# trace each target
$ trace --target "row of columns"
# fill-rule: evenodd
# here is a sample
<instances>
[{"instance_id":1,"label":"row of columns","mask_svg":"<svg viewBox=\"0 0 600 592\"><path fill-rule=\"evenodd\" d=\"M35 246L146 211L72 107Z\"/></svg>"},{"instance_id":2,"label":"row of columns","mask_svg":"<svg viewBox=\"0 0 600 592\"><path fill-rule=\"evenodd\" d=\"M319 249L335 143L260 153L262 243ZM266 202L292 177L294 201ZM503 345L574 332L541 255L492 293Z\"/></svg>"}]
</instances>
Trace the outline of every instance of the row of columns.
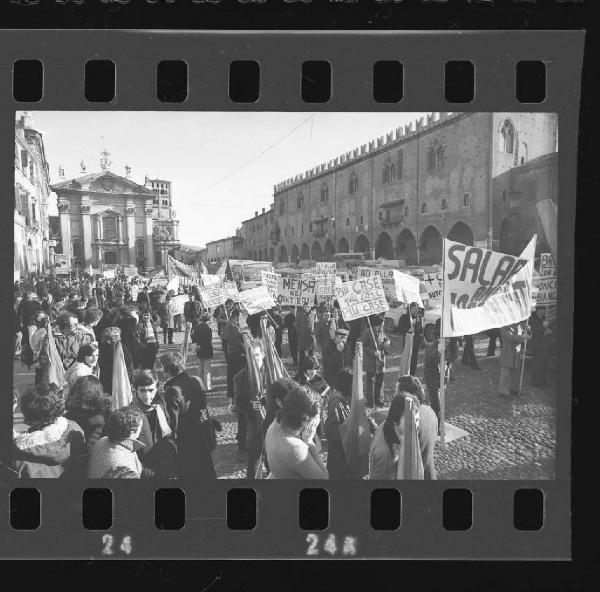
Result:
<instances>
[{"instance_id":1,"label":"row of columns","mask_svg":"<svg viewBox=\"0 0 600 592\"><path fill-rule=\"evenodd\" d=\"M82 204L81 209L84 266L88 267L92 262L92 230L91 209L90 205ZM137 261L135 223L135 207L127 206L125 215L127 235L127 244L128 264L136 265ZM144 242L146 267L154 267L154 257L152 208L146 208L145 213ZM69 204L58 204L62 241L67 253L72 243L69 208ZM103 239L103 231L101 218L97 217L94 230L97 239ZM117 238L120 242L124 237L122 216L117 216Z\"/></svg>"}]
</instances>

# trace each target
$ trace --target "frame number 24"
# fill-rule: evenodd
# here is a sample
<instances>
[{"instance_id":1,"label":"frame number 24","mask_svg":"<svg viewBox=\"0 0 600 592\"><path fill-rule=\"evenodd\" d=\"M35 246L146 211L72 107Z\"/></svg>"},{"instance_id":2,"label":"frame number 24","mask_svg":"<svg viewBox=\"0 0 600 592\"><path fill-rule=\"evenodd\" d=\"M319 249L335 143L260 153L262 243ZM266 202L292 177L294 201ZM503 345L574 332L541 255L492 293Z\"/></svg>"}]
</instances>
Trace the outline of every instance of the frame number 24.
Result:
<instances>
[{"instance_id":1,"label":"frame number 24","mask_svg":"<svg viewBox=\"0 0 600 592\"><path fill-rule=\"evenodd\" d=\"M104 534L102 537L102 543L103 547L102 551L102 555L114 555L115 553L119 554L130 555L132 551L132 538L128 535L124 536L120 544L111 534Z\"/></svg>"},{"instance_id":2,"label":"frame number 24","mask_svg":"<svg viewBox=\"0 0 600 592\"><path fill-rule=\"evenodd\" d=\"M351 535L347 535L341 541L341 536L338 545L338 537L334 534L330 534L324 539L321 549L319 535L310 532L306 537L306 541L308 544L306 551L306 555L311 556L315 556L324 553L334 556L338 555L349 556L356 555L358 542L357 538Z\"/></svg>"}]
</instances>

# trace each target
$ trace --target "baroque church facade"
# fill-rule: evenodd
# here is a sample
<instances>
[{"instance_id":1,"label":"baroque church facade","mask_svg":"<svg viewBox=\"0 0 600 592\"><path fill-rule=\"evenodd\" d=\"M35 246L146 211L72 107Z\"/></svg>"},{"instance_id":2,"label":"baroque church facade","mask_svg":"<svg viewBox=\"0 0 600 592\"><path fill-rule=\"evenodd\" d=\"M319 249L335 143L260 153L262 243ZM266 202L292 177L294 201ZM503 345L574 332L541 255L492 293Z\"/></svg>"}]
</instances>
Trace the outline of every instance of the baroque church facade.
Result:
<instances>
[{"instance_id":1,"label":"baroque church facade","mask_svg":"<svg viewBox=\"0 0 600 592\"><path fill-rule=\"evenodd\" d=\"M108 153L104 152L101 162L102 171L59 182L51 187L57 195L62 252L68 256L70 269L100 269L104 266L135 266L141 273L166 264L168 254L176 256L179 249L176 227L179 222L170 217L170 231L164 227L164 218L160 221L156 220L156 200L160 198L151 186L139 185L129 178L130 168L126 166L126 177L120 176L109 170Z\"/></svg>"}]
</instances>

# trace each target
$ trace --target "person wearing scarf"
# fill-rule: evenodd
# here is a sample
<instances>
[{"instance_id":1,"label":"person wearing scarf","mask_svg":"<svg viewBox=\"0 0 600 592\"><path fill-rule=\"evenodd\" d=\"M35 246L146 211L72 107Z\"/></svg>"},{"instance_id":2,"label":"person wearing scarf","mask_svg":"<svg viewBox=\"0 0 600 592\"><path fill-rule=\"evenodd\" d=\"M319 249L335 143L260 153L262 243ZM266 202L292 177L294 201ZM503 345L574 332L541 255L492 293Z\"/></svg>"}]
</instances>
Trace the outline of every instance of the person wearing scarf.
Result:
<instances>
[{"instance_id":1,"label":"person wearing scarf","mask_svg":"<svg viewBox=\"0 0 600 592\"><path fill-rule=\"evenodd\" d=\"M144 467L143 477L152 476L167 478L175 478L177 474L177 450L171 429L168 422L164 400L159 392L156 378L151 370L139 370L134 373L133 384L133 391L134 395L132 407L140 410L144 415L141 432L138 439L144 446L138 451L138 455Z\"/></svg>"}]
</instances>

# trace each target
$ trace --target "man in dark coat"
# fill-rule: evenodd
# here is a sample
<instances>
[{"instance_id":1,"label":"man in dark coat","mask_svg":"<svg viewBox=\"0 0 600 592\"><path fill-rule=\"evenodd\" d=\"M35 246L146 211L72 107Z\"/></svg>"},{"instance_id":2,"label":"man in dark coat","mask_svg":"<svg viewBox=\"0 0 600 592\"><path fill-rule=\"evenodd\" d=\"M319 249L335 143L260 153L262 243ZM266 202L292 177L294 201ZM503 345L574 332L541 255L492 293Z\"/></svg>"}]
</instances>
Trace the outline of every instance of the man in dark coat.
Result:
<instances>
[{"instance_id":1,"label":"man in dark coat","mask_svg":"<svg viewBox=\"0 0 600 592\"><path fill-rule=\"evenodd\" d=\"M244 367L245 361L245 355L242 332L239 323L239 310L233 309L231 313L224 330L224 337L226 342L227 352L226 360L227 362L227 390L228 396L233 402L234 396L234 376Z\"/></svg>"},{"instance_id":2,"label":"man in dark coat","mask_svg":"<svg viewBox=\"0 0 600 592\"><path fill-rule=\"evenodd\" d=\"M184 315L185 321L192 324L192 329L194 329L198 324L200 320L201 310L202 309L201 304L196 298L193 292L190 291L189 295L189 299L184 305Z\"/></svg>"},{"instance_id":3,"label":"man in dark coat","mask_svg":"<svg viewBox=\"0 0 600 592\"><path fill-rule=\"evenodd\" d=\"M331 385L334 381L342 368L351 366L352 362L352 356L350 350L347 346L348 330L340 328L336 330L332 339L331 334L328 340L324 342L324 347L322 352L323 356L323 377L327 383Z\"/></svg>"},{"instance_id":4,"label":"man in dark coat","mask_svg":"<svg viewBox=\"0 0 600 592\"><path fill-rule=\"evenodd\" d=\"M177 352L169 352L161 356L160 360L166 378L164 395L169 423L177 444L180 476L185 479L200 480L215 479L216 475L211 454L214 447L214 435L213 428L208 412L205 392L199 380L185 372L181 355Z\"/></svg>"},{"instance_id":5,"label":"man in dark coat","mask_svg":"<svg viewBox=\"0 0 600 592\"><path fill-rule=\"evenodd\" d=\"M133 399L132 406L138 408L144 415L142 427L138 440L144 444L143 448L138 451L138 456L144 467L142 474L142 478L151 477L173 478L177 476L177 447L167 418L166 405L161 393L158 392L157 381L152 371L148 370L139 370L134 373L132 388L133 392Z\"/></svg>"},{"instance_id":6,"label":"man in dark coat","mask_svg":"<svg viewBox=\"0 0 600 592\"><path fill-rule=\"evenodd\" d=\"M137 299L137 305L140 312L150 309L150 298L148 292L148 288L146 284L138 294Z\"/></svg>"},{"instance_id":7,"label":"man in dark coat","mask_svg":"<svg viewBox=\"0 0 600 592\"><path fill-rule=\"evenodd\" d=\"M379 408L384 406L383 393L383 387L386 357L387 349L390 344L389 338L384 334L383 327L383 319L378 315L372 315L370 318L370 327L366 328L361 337L363 345L363 369L366 374L366 393L367 406L373 408L374 406Z\"/></svg>"}]
</instances>

